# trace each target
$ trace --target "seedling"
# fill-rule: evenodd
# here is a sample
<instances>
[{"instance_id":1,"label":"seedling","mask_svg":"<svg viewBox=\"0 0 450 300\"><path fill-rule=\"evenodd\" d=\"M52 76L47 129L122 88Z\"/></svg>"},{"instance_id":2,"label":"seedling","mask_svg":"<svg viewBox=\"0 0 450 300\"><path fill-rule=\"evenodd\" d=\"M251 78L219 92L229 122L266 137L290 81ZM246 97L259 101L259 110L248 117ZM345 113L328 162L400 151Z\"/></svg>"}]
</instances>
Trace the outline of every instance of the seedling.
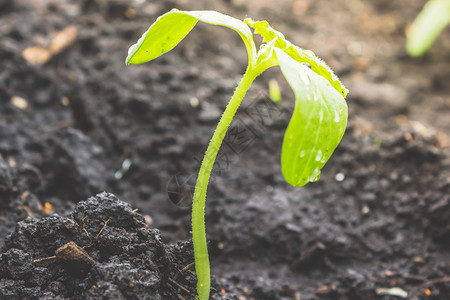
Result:
<instances>
[{"instance_id":1,"label":"seedling","mask_svg":"<svg viewBox=\"0 0 450 300\"><path fill-rule=\"evenodd\" d=\"M192 226L198 298L204 300L209 299L210 287L210 271L205 228L205 204L207 188L214 162L228 128L243 98L254 79L270 67L279 65L284 76L295 93L295 107L284 137L281 158L281 166L284 177L289 184L298 187L319 179L321 169L339 143L345 131L348 113L345 98L348 92L331 69L310 50L304 50L292 44L279 32L270 27L266 21L254 21L248 18L242 21L215 11L182 11L174 9L157 19L135 44L129 48L126 64L140 64L152 60L174 48L192 29L198 21L229 28L235 30L243 40L248 54L248 66L221 118L213 135L203 159L197 180L193 198L192 215ZM263 43L257 51L250 27L263 38Z\"/></svg>"},{"instance_id":2,"label":"seedling","mask_svg":"<svg viewBox=\"0 0 450 300\"><path fill-rule=\"evenodd\" d=\"M441 32L450 22L450 0L429 0L414 21L407 35L406 48L409 55L413 57L418 57L424 55L432 45Z\"/></svg>"}]
</instances>

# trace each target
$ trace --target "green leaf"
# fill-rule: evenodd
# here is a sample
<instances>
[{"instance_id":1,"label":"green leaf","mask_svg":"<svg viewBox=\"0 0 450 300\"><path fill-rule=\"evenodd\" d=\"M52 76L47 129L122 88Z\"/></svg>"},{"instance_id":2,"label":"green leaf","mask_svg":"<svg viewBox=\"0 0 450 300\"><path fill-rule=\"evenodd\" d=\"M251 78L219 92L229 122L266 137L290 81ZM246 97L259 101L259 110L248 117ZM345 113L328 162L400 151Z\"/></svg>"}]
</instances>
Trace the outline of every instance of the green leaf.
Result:
<instances>
[{"instance_id":1,"label":"green leaf","mask_svg":"<svg viewBox=\"0 0 450 300\"><path fill-rule=\"evenodd\" d=\"M412 25L411 30L407 37L406 48L407 51L410 56L417 57L426 53L440 33L450 22L450 0L430 0L424 7L415 20Z\"/></svg>"},{"instance_id":2,"label":"green leaf","mask_svg":"<svg viewBox=\"0 0 450 300\"><path fill-rule=\"evenodd\" d=\"M308 63L313 71L327 79L334 88L345 98L348 93L348 91L331 69L326 63L315 55L313 51L301 49L300 47L294 45L284 37L282 33L272 28L267 21L254 21L250 18L244 19L244 22L251 27L255 29L255 32L263 37L263 42L268 42L275 41L273 46L280 48L292 58L301 63Z\"/></svg>"},{"instance_id":3,"label":"green leaf","mask_svg":"<svg viewBox=\"0 0 450 300\"><path fill-rule=\"evenodd\" d=\"M348 114L346 100L326 79L319 75L303 64L299 63L279 48L275 48L281 70L294 92L296 101L294 111L284 137L281 159L282 172L287 182L293 186L300 187L312 181L317 181L320 176L320 171L330 157L342 138L346 127Z\"/></svg>"},{"instance_id":4,"label":"green leaf","mask_svg":"<svg viewBox=\"0 0 450 300\"><path fill-rule=\"evenodd\" d=\"M163 54L173 49L192 29L198 21L200 21L214 25L223 26L233 29L240 35L244 42L249 56L249 61L252 61L256 55L256 51L251 30L245 23L235 18L220 13L215 11L181 11L173 8L171 11L159 17L142 36L137 43L131 46L128 51L128 55L126 59L126 64L139 64L147 62L154 59Z\"/></svg>"},{"instance_id":5,"label":"green leaf","mask_svg":"<svg viewBox=\"0 0 450 300\"><path fill-rule=\"evenodd\" d=\"M263 39L263 42L267 43L275 39L276 41L275 46L281 49L284 49L291 44L288 40L285 39L284 35L280 32L272 28L266 20L262 21L255 21L250 18L245 18L244 22L251 27L254 28L256 34L260 34Z\"/></svg>"}]
</instances>

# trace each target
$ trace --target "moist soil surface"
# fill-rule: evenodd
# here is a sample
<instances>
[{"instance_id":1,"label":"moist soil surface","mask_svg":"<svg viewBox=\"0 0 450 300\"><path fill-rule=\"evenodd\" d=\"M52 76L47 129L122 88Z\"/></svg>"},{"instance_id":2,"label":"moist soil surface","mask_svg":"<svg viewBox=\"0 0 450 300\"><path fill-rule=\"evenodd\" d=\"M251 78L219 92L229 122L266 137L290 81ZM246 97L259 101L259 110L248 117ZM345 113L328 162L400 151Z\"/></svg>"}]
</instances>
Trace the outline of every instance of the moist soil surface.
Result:
<instances>
[{"instance_id":1,"label":"moist soil surface","mask_svg":"<svg viewBox=\"0 0 450 300\"><path fill-rule=\"evenodd\" d=\"M236 32L200 23L176 49L148 64L125 67L127 50L159 15L175 7L184 10L213 9L241 18L266 19L296 45L312 50L331 65L348 89L349 123L342 142L324 168L320 180L301 188L290 187L283 179L280 168L280 152L283 136L294 106L293 95L277 67L270 70L254 81L225 139L213 171L206 207L207 233L213 274L211 298L223 299L450 299L450 153L449 149L450 115L450 43L448 27L425 56L416 60L405 55L405 32L426 1L310 0L251 1L229 0L198 1L184 0L165 1L87 0L68 1L4 0L0 2L0 249L0 299L194 299L196 284L190 228L190 198L201 158L218 120L246 66L245 47ZM279 106L270 101L267 87L270 80L278 81L284 98Z\"/></svg>"}]
</instances>

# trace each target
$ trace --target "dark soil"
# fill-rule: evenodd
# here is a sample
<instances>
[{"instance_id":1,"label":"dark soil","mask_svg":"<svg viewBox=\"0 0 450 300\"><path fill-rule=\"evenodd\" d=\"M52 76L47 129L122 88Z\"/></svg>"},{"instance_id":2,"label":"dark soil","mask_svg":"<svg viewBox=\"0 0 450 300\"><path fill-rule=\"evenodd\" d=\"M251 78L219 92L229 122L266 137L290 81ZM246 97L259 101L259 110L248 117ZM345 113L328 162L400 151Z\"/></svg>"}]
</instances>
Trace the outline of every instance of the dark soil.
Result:
<instances>
[{"instance_id":1,"label":"dark soil","mask_svg":"<svg viewBox=\"0 0 450 300\"><path fill-rule=\"evenodd\" d=\"M450 96L450 43L448 27L424 58L413 60L404 53L405 31L426 1L317 0L250 1L230 0L196 1L186 0L164 1L86 0L70 1L0 1L0 238L0 299L194 299L196 283L190 232L190 193L203 153L217 121L246 65L246 52L239 36L229 30L200 23L174 51L146 65L127 67L123 64L128 48L159 15L171 9L214 9L241 18L267 19L291 41L313 51L329 63L349 89L349 126L342 142L326 166L319 181L299 189L288 186L281 174L279 161L282 138L293 107L293 95L277 69L270 70L254 83L229 131L216 164L209 190L206 217L213 278L213 299L400 299L391 293L406 291L408 299L449 299L450 291ZM281 108L268 99L267 82L276 78L284 92Z\"/></svg>"}]
</instances>

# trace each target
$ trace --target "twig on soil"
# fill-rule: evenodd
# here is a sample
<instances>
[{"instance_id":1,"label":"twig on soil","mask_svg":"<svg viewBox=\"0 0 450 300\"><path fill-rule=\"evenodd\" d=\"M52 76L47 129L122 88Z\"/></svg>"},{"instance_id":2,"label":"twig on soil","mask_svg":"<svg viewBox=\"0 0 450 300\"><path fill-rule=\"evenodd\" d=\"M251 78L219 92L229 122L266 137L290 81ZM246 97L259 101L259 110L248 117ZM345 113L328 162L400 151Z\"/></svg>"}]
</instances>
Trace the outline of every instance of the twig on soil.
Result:
<instances>
[{"instance_id":1,"label":"twig on soil","mask_svg":"<svg viewBox=\"0 0 450 300\"><path fill-rule=\"evenodd\" d=\"M416 288L414 290L412 294L415 295L416 295L421 292L419 291L423 288L426 288L424 292L425 292L425 294L429 295L428 293L432 294L428 288L430 286L434 286L432 285L438 284L450 282L450 277L443 277L437 279L431 280L424 282L421 284Z\"/></svg>"},{"instance_id":2,"label":"twig on soil","mask_svg":"<svg viewBox=\"0 0 450 300\"><path fill-rule=\"evenodd\" d=\"M86 263L91 266L95 264L95 260L82 248L72 241L71 241L58 248L55 252L57 258L62 260L69 261L77 261Z\"/></svg>"},{"instance_id":3,"label":"twig on soil","mask_svg":"<svg viewBox=\"0 0 450 300\"><path fill-rule=\"evenodd\" d=\"M444 277L442 278L436 279L425 282L423 285L433 285L439 283L443 283L450 282L450 277Z\"/></svg>"},{"instance_id":4,"label":"twig on soil","mask_svg":"<svg viewBox=\"0 0 450 300\"><path fill-rule=\"evenodd\" d=\"M183 268L184 269L179 270L178 274L175 275L174 280L176 280L179 276L185 272L193 266L194 266L195 263L193 262L189 264Z\"/></svg>"},{"instance_id":5,"label":"twig on soil","mask_svg":"<svg viewBox=\"0 0 450 300\"><path fill-rule=\"evenodd\" d=\"M103 227L101 229L97 235L95 239L97 239L104 229L108 223L111 219L112 218L108 218L108 220L103 222L105 222L105 223Z\"/></svg>"},{"instance_id":6,"label":"twig on soil","mask_svg":"<svg viewBox=\"0 0 450 300\"><path fill-rule=\"evenodd\" d=\"M182 296L178 294L177 293L177 297L182 300L186 300L187 299Z\"/></svg>"},{"instance_id":7,"label":"twig on soil","mask_svg":"<svg viewBox=\"0 0 450 300\"><path fill-rule=\"evenodd\" d=\"M68 261L78 261L87 263L89 265L95 265L95 260L91 257L89 255L85 250L72 241L71 241L60 247L55 251L55 255L53 256L33 260L33 263L38 263L50 260L58 259Z\"/></svg>"},{"instance_id":8,"label":"twig on soil","mask_svg":"<svg viewBox=\"0 0 450 300\"><path fill-rule=\"evenodd\" d=\"M416 283L421 283L426 281L426 277L422 276L407 274L403 274L402 276L407 282Z\"/></svg>"},{"instance_id":9,"label":"twig on soil","mask_svg":"<svg viewBox=\"0 0 450 300\"><path fill-rule=\"evenodd\" d=\"M306 267L312 264L313 263L318 261L323 258L327 249L327 248L323 243L319 242L318 242L313 245L305 250L299 258L293 263L293 267L296 268L302 267Z\"/></svg>"},{"instance_id":10,"label":"twig on soil","mask_svg":"<svg viewBox=\"0 0 450 300\"><path fill-rule=\"evenodd\" d=\"M52 260L57 258L57 256L49 256L51 257L42 258L33 260L33 263L39 263L45 261Z\"/></svg>"},{"instance_id":11,"label":"twig on soil","mask_svg":"<svg viewBox=\"0 0 450 300\"><path fill-rule=\"evenodd\" d=\"M177 286L178 288L182 290L188 294L191 292L186 288L181 285L171 278L167 279L173 284Z\"/></svg>"},{"instance_id":12,"label":"twig on soil","mask_svg":"<svg viewBox=\"0 0 450 300\"><path fill-rule=\"evenodd\" d=\"M91 238L88 232L85 228L85 224L84 220L88 217L86 215L82 220L83 225L82 227L86 234L89 239L90 241L91 239Z\"/></svg>"}]
</instances>

